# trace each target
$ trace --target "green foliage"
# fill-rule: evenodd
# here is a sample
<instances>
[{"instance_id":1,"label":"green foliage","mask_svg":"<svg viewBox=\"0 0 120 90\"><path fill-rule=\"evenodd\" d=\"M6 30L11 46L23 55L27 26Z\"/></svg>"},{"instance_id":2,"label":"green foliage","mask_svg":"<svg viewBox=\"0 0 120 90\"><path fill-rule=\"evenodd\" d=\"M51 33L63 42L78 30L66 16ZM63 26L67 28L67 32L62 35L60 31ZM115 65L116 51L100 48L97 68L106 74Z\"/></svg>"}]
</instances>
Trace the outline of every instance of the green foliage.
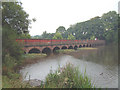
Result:
<instances>
[{"instance_id":1,"label":"green foliage","mask_svg":"<svg viewBox=\"0 0 120 90\"><path fill-rule=\"evenodd\" d=\"M22 82L20 78L22 78L19 76L21 75L16 72L17 68L14 68L18 65L22 58L23 53L24 53L22 49L23 48L22 45L18 44L16 41L17 38L30 38L30 35L28 33L28 29L30 22L30 20L28 18L29 15L25 12L21 6L21 3L15 2L2 2L2 6L0 8L2 8L2 64L3 62L2 67L3 65L2 69L3 79L2 78L3 82L3 88L18 88L26 86L20 82Z\"/></svg>"},{"instance_id":2,"label":"green foliage","mask_svg":"<svg viewBox=\"0 0 120 90\"><path fill-rule=\"evenodd\" d=\"M17 39L31 39L31 38L30 34L26 33L22 33L24 34L19 34L17 37Z\"/></svg>"},{"instance_id":3,"label":"green foliage","mask_svg":"<svg viewBox=\"0 0 120 90\"><path fill-rule=\"evenodd\" d=\"M89 78L88 77L87 75L86 77L86 71L83 76L82 72L81 74L78 68L73 66L74 65L68 64L66 66L62 68L58 68L58 70L54 71L56 72L51 71L46 78L46 80L44 84L43 83L42 87L47 88L91 88L93 87Z\"/></svg>"},{"instance_id":4,"label":"green foliage","mask_svg":"<svg viewBox=\"0 0 120 90\"><path fill-rule=\"evenodd\" d=\"M76 50L72 49L59 49L61 50L56 50L56 52L61 53L73 52Z\"/></svg>"},{"instance_id":5,"label":"green foliage","mask_svg":"<svg viewBox=\"0 0 120 90\"><path fill-rule=\"evenodd\" d=\"M3 36L2 39L2 47L3 45L2 49L3 47L2 51L3 55L2 53L3 57L3 63L5 59L5 56L9 54L9 55L17 60L20 60L21 56L23 53L22 48L16 41L17 35L15 31L10 28L10 27L6 25L7 26L3 26L2 33L3 33L2 36Z\"/></svg>"},{"instance_id":6,"label":"green foliage","mask_svg":"<svg viewBox=\"0 0 120 90\"><path fill-rule=\"evenodd\" d=\"M53 38L54 39L63 39L62 35L60 35L62 34L58 32L56 33L55 34Z\"/></svg>"},{"instance_id":7,"label":"green foliage","mask_svg":"<svg viewBox=\"0 0 120 90\"><path fill-rule=\"evenodd\" d=\"M28 18L29 15L24 11L22 7L21 8L22 3L18 2L20 3L16 2L3 2L2 5L2 28L3 26L2 33L3 33L2 36L2 44L3 48L2 51L3 55L2 53L3 57L3 64L6 56L6 55L10 55L10 57L12 57L16 60L20 60L21 58L22 53L23 55L22 46L19 45L16 41L16 39L21 38L21 39L30 38L30 35L28 33L28 29L30 22L30 20Z\"/></svg>"},{"instance_id":8,"label":"green foliage","mask_svg":"<svg viewBox=\"0 0 120 90\"><path fill-rule=\"evenodd\" d=\"M108 43L113 42L117 42L118 38L118 18L119 18L117 13L114 11L110 11L110 12L103 14L103 15L101 19L105 27L104 30L104 35L105 39Z\"/></svg>"},{"instance_id":9,"label":"green foliage","mask_svg":"<svg viewBox=\"0 0 120 90\"><path fill-rule=\"evenodd\" d=\"M45 30L41 36L41 39L52 39L54 35L54 33L47 33Z\"/></svg>"},{"instance_id":10,"label":"green foliage","mask_svg":"<svg viewBox=\"0 0 120 90\"><path fill-rule=\"evenodd\" d=\"M75 38L75 39L82 40L94 40L96 38L99 40L107 40L105 41L109 44L110 43L117 43L118 41L118 30L120 30L119 28L120 16L114 11L109 11L108 13L104 13L101 17L97 16L86 21L77 23L73 25L72 25L66 30L64 26L61 26L56 29L56 33L55 34L57 33L61 33L62 37L65 39L74 39L72 38L71 38L73 34ZM46 38L51 39L51 37L55 37L53 38L56 39L58 38L53 34L47 33L44 34L45 38L48 37ZM50 37L47 36L52 36Z\"/></svg>"},{"instance_id":11,"label":"green foliage","mask_svg":"<svg viewBox=\"0 0 120 90\"><path fill-rule=\"evenodd\" d=\"M2 87L5 88L9 88L13 86L8 82L10 82L9 78L6 76L2 76L2 84L3 82Z\"/></svg>"},{"instance_id":12,"label":"green foliage","mask_svg":"<svg viewBox=\"0 0 120 90\"><path fill-rule=\"evenodd\" d=\"M26 83L23 83L21 79L20 81L20 77L19 74L13 73L11 73L12 77L12 79L7 77L8 76L2 76L2 88L31 88L31 86ZM16 77L17 77L17 78L16 79Z\"/></svg>"},{"instance_id":13,"label":"green foliage","mask_svg":"<svg viewBox=\"0 0 120 90\"><path fill-rule=\"evenodd\" d=\"M28 18L29 15L25 12L21 6L22 5L21 1L20 3L16 2L2 2L2 25L6 25L6 24L10 25L11 28L15 30L19 33L24 33L28 32L28 28L30 23L30 20Z\"/></svg>"},{"instance_id":14,"label":"green foliage","mask_svg":"<svg viewBox=\"0 0 120 90\"><path fill-rule=\"evenodd\" d=\"M39 58L47 56L46 54L27 54L23 55L23 58L26 59L32 59Z\"/></svg>"},{"instance_id":15,"label":"green foliage","mask_svg":"<svg viewBox=\"0 0 120 90\"><path fill-rule=\"evenodd\" d=\"M92 41L95 37L96 38L100 40L106 40L107 43L117 42L118 41L117 37L118 37L117 31L118 32L117 30L118 26L118 15L115 11L111 11L109 12L104 14L100 17L98 17L98 16L91 19L87 21L78 23L74 25L72 25L68 28L66 32L68 32L68 34L70 33L74 34L72 33L75 33L75 38L78 39L89 39L87 40L92 39Z\"/></svg>"},{"instance_id":16,"label":"green foliage","mask_svg":"<svg viewBox=\"0 0 120 90\"><path fill-rule=\"evenodd\" d=\"M75 37L71 34L67 36L69 37L66 39L71 40L75 40Z\"/></svg>"},{"instance_id":17,"label":"green foliage","mask_svg":"<svg viewBox=\"0 0 120 90\"><path fill-rule=\"evenodd\" d=\"M95 40L95 36L91 36L90 39L91 40Z\"/></svg>"},{"instance_id":18,"label":"green foliage","mask_svg":"<svg viewBox=\"0 0 120 90\"><path fill-rule=\"evenodd\" d=\"M4 65L6 66L10 69L14 69L12 68L16 65L16 61L15 58L11 57L8 53L6 56L5 54Z\"/></svg>"},{"instance_id":19,"label":"green foliage","mask_svg":"<svg viewBox=\"0 0 120 90\"><path fill-rule=\"evenodd\" d=\"M119 50L120 48L120 16L119 14L118 21L118 33L117 37L118 35L118 40L117 40L119 44Z\"/></svg>"},{"instance_id":20,"label":"green foliage","mask_svg":"<svg viewBox=\"0 0 120 90\"><path fill-rule=\"evenodd\" d=\"M62 34L65 33L66 29L64 28L66 27L60 26L56 29L56 33L57 32Z\"/></svg>"},{"instance_id":21,"label":"green foliage","mask_svg":"<svg viewBox=\"0 0 120 90\"><path fill-rule=\"evenodd\" d=\"M32 36L31 38L36 39L42 39L42 35L34 35L36 36Z\"/></svg>"}]
</instances>

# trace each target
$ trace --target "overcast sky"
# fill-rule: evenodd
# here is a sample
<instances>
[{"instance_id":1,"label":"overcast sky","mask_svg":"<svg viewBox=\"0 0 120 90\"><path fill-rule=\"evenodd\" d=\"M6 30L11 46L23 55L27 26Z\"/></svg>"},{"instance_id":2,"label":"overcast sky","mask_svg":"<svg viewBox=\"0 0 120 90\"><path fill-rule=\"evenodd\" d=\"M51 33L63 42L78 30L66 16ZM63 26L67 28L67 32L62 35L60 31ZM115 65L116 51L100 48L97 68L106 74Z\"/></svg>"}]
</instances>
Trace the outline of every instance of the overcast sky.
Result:
<instances>
[{"instance_id":1,"label":"overcast sky","mask_svg":"<svg viewBox=\"0 0 120 90\"><path fill-rule=\"evenodd\" d=\"M31 35L40 35L44 32L42 31L47 31L49 33L54 33L59 26L63 26L67 29L69 26L78 22L82 22L90 19L96 16L100 16L104 13L106 13L113 10L118 11L118 1L120 0L22 0L20 1L24 4L22 6L27 13L28 13L30 17L29 17L30 19L35 18L36 18L37 21L31 24L32 28L30 30L29 28L30 34Z\"/></svg>"}]
</instances>

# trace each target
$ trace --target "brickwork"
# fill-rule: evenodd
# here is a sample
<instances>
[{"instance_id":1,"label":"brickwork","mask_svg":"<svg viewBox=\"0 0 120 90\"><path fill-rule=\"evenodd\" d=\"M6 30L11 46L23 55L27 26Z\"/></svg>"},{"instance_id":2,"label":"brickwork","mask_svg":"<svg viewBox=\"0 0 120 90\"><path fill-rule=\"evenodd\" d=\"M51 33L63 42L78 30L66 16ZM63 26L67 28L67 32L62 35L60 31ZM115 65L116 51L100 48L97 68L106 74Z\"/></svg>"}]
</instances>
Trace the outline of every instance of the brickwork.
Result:
<instances>
[{"instance_id":1,"label":"brickwork","mask_svg":"<svg viewBox=\"0 0 120 90\"><path fill-rule=\"evenodd\" d=\"M23 48L26 53L29 53L30 50L34 48L38 49L41 53L43 50L43 49L48 48L49 48L52 52L54 48L57 47L61 49L62 49L63 46L66 46L68 49L71 45L74 49L76 45L79 49L80 44L83 48L83 46L88 47L100 46L105 44L105 41L103 40L85 40L87 41L83 40L56 40L42 39L16 39L17 42L25 46L23 47L25 48Z\"/></svg>"}]
</instances>

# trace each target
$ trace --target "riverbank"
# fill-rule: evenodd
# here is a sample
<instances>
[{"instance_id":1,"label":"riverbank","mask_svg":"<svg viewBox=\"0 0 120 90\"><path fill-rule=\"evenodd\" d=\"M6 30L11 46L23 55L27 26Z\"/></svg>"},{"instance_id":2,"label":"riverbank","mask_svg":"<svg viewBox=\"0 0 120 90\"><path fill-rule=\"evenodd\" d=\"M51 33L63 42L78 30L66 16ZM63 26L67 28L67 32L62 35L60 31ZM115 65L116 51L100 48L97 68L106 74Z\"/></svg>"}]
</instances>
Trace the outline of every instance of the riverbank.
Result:
<instances>
[{"instance_id":1,"label":"riverbank","mask_svg":"<svg viewBox=\"0 0 120 90\"><path fill-rule=\"evenodd\" d=\"M86 71L84 71L84 75L81 73L77 67L73 67L75 66L73 65L69 63L70 64L65 64L67 65L61 68L60 67L55 71L51 71L47 76L44 83L37 87L48 88L91 88L95 87L95 86L91 84L91 82L90 78L88 78L87 74L86 76Z\"/></svg>"},{"instance_id":2,"label":"riverbank","mask_svg":"<svg viewBox=\"0 0 120 90\"><path fill-rule=\"evenodd\" d=\"M93 47L89 48L91 47L87 48L89 47L85 47L83 48L79 48L76 50L68 50L70 49L62 50L60 51L59 55L64 55L64 54L73 56L74 57L79 59L83 59L88 56L97 52L99 47L97 48L91 48Z\"/></svg>"},{"instance_id":3,"label":"riverbank","mask_svg":"<svg viewBox=\"0 0 120 90\"><path fill-rule=\"evenodd\" d=\"M10 58L8 54L9 61L6 63L2 65L2 73L3 71L2 80L2 88L30 88L33 87L28 84L29 83L23 82L23 79L19 72L19 70L28 65L31 64L37 63L39 61L44 58L46 58L47 55L43 54L27 54L23 55L21 60L16 62L13 61L11 57Z\"/></svg>"},{"instance_id":4,"label":"riverbank","mask_svg":"<svg viewBox=\"0 0 120 90\"><path fill-rule=\"evenodd\" d=\"M19 70L23 68L28 65L36 63L47 58L55 57L57 55L53 55L53 53L51 56L47 56L44 54L28 54L24 55L22 60L16 63L18 64L12 66L14 67L11 68L3 66L3 73L4 71L3 80L3 88L17 88L24 87L22 88L26 87L30 88L28 87L34 87L32 86L31 86L27 83L29 82L23 82L22 79L21 75L19 74ZM78 56L78 54L77 54L79 50L78 51L74 50L64 50L60 52L57 56L63 55L62 54L64 55L65 54L66 54L74 56Z\"/></svg>"},{"instance_id":5,"label":"riverbank","mask_svg":"<svg viewBox=\"0 0 120 90\"><path fill-rule=\"evenodd\" d=\"M34 54L27 54L23 55L23 58L19 64L16 68L18 68L20 71L21 68L31 64L37 63L39 61L47 57L47 55L45 54L36 54L32 53Z\"/></svg>"}]
</instances>

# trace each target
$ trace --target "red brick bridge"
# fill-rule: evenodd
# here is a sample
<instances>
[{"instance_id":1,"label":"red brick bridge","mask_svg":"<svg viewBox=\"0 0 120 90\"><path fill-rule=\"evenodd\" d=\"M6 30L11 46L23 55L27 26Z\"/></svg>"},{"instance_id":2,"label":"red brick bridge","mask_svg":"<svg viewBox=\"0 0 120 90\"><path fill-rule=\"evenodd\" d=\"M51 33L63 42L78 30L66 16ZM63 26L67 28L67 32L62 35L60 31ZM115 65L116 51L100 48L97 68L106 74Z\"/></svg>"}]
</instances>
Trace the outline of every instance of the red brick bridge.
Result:
<instances>
[{"instance_id":1,"label":"red brick bridge","mask_svg":"<svg viewBox=\"0 0 120 90\"><path fill-rule=\"evenodd\" d=\"M50 54L52 51L53 53L57 51L55 50L64 49L73 49L77 50L77 48L86 47L91 47L100 46L105 44L105 41L103 40L61 40L45 39L16 39L16 41L24 46L24 48L23 48L25 53L43 53Z\"/></svg>"}]
</instances>

